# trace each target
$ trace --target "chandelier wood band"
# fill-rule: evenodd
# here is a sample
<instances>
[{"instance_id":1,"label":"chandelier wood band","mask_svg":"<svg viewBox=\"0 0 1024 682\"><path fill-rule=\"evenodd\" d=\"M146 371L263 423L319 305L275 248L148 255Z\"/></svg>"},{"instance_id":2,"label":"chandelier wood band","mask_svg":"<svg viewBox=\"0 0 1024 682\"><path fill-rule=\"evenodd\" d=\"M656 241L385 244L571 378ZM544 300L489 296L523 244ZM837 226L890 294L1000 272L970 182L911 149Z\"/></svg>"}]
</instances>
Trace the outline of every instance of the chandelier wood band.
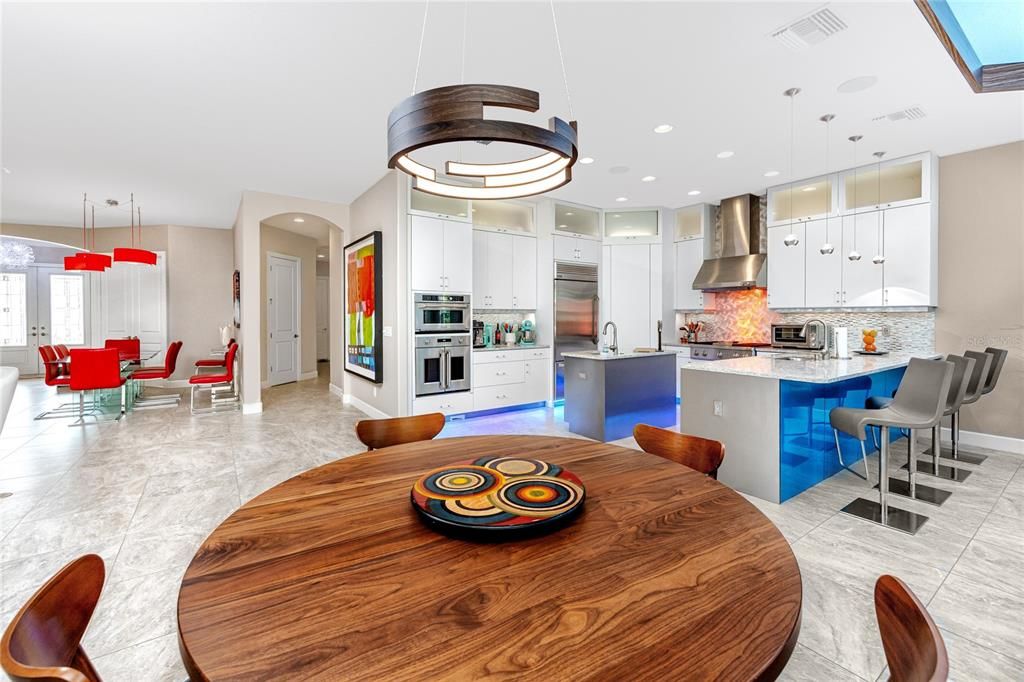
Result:
<instances>
[{"instance_id":1,"label":"chandelier wood band","mask_svg":"<svg viewBox=\"0 0 1024 682\"><path fill-rule=\"evenodd\" d=\"M388 120L388 168L398 168L411 175L416 189L441 196L480 199L500 199L527 196L551 190L570 182L572 168L578 157L576 122L552 117L547 129L521 122L484 119L484 106L502 107L537 112L540 102L539 93L524 88L486 84L470 84L440 87L415 94L404 100L393 109ZM484 164L446 162L445 173L482 179L483 186L454 185L438 181L436 170L412 159L409 154L416 150L438 144L464 141L506 142L534 147L543 152L538 156L506 163Z\"/></svg>"}]
</instances>

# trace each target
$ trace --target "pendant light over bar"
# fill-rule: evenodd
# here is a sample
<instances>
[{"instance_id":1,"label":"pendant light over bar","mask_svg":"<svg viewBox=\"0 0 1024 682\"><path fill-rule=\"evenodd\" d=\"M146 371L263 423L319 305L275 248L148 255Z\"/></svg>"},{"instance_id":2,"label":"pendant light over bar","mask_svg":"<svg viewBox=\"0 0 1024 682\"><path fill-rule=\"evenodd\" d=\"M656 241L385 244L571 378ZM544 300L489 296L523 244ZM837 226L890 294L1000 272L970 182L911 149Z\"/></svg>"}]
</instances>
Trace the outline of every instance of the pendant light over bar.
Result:
<instances>
[{"instance_id":1,"label":"pendant light over bar","mask_svg":"<svg viewBox=\"0 0 1024 682\"><path fill-rule=\"evenodd\" d=\"M876 213L877 219L877 231L876 238L880 248L879 252L873 257L872 262L878 265L883 264L885 260L884 249L884 232L882 224L883 217L880 211ZM881 161L886 152L880 151L872 154L877 158L876 181L876 201L881 208Z\"/></svg>"},{"instance_id":2,"label":"pendant light over bar","mask_svg":"<svg viewBox=\"0 0 1024 682\"><path fill-rule=\"evenodd\" d=\"M784 245L788 247L799 245L799 238L793 231L793 176L794 136L794 101L796 96L801 92L800 88L795 87L786 90L783 94L790 99L790 137L789 166L789 213L790 229L789 233L783 240Z\"/></svg>"},{"instance_id":3,"label":"pendant light over bar","mask_svg":"<svg viewBox=\"0 0 1024 682\"><path fill-rule=\"evenodd\" d=\"M820 121L826 123L826 146L825 165L826 187L829 191L825 193L825 224L826 232L825 241L819 249L821 255L830 255L834 253L834 246L830 241L829 218L831 212L832 182L829 175L830 137L830 127L831 121L835 119L835 114L827 114L820 117Z\"/></svg>"},{"instance_id":4,"label":"pendant light over bar","mask_svg":"<svg viewBox=\"0 0 1024 682\"><path fill-rule=\"evenodd\" d=\"M858 174L856 166L857 160L857 143L862 139L863 135L853 135L847 139L854 144L854 157L853 161L854 171L854 210L859 209L857 198L858 190ZM847 257L851 262L859 261L862 257L857 248L857 226L854 222L853 233L853 246Z\"/></svg>"}]
</instances>

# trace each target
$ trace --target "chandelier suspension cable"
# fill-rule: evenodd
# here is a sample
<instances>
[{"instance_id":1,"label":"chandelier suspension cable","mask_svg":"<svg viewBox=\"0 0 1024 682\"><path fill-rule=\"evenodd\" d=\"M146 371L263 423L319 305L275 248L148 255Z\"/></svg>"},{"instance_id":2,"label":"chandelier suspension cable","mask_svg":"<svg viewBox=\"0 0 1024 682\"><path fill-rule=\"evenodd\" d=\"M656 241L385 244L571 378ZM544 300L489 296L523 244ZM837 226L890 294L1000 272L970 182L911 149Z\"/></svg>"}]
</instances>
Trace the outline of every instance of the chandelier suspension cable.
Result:
<instances>
[{"instance_id":1,"label":"chandelier suspension cable","mask_svg":"<svg viewBox=\"0 0 1024 682\"><path fill-rule=\"evenodd\" d=\"M135 245L135 225L134 221L135 217L134 200L134 194L133 191L130 195L130 238L132 249Z\"/></svg>"},{"instance_id":2,"label":"chandelier suspension cable","mask_svg":"<svg viewBox=\"0 0 1024 682\"><path fill-rule=\"evenodd\" d=\"M555 37L561 68L566 96L568 109L570 120L575 119L570 93L563 53L557 21L554 3L554 0L550 0L550 6Z\"/></svg>"},{"instance_id":3,"label":"chandelier suspension cable","mask_svg":"<svg viewBox=\"0 0 1024 682\"><path fill-rule=\"evenodd\" d=\"M430 0L425 0L425 5L418 50L417 54L417 58L411 95L416 95L417 89L418 79L420 68L426 28L429 9Z\"/></svg>"},{"instance_id":4,"label":"chandelier suspension cable","mask_svg":"<svg viewBox=\"0 0 1024 682\"><path fill-rule=\"evenodd\" d=\"M87 225L86 221L87 217L87 194L83 192L83 250L88 250L88 246Z\"/></svg>"}]
</instances>

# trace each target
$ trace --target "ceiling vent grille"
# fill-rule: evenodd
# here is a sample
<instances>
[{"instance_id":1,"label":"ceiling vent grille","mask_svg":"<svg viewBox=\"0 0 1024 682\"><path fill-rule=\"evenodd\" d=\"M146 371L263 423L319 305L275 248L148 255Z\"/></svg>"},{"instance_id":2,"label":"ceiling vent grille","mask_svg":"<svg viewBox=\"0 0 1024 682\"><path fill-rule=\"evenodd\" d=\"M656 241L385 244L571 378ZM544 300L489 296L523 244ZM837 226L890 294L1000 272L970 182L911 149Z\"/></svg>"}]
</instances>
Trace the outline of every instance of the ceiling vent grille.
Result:
<instances>
[{"instance_id":1,"label":"ceiling vent grille","mask_svg":"<svg viewBox=\"0 0 1024 682\"><path fill-rule=\"evenodd\" d=\"M777 29L770 34L771 38L776 39L789 48L797 51L806 49L846 29L848 25L831 10L824 6L806 15Z\"/></svg>"},{"instance_id":2,"label":"ceiling vent grille","mask_svg":"<svg viewBox=\"0 0 1024 682\"><path fill-rule=\"evenodd\" d=\"M922 108L916 106L875 117L871 121L878 122L884 121L895 122L905 120L918 120L927 116Z\"/></svg>"}]
</instances>

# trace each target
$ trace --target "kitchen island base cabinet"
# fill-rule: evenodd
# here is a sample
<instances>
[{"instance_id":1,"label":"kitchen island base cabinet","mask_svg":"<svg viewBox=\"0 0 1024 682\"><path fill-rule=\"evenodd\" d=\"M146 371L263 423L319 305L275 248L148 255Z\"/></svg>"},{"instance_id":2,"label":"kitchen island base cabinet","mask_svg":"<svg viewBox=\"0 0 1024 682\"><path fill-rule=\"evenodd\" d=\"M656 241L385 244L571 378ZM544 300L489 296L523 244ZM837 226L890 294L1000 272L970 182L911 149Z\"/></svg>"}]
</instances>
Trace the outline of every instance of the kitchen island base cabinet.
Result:
<instances>
[{"instance_id":1,"label":"kitchen island base cabinet","mask_svg":"<svg viewBox=\"0 0 1024 682\"><path fill-rule=\"evenodd\" d=\"M597 356L588 357L565 353L565 398L564 415L571 432L603 442L611 441L631 436L635 425L641 423L670 428L676 424L675 379L676 354L666 352L601 358Z\"/></svg>"}]
</instances>

